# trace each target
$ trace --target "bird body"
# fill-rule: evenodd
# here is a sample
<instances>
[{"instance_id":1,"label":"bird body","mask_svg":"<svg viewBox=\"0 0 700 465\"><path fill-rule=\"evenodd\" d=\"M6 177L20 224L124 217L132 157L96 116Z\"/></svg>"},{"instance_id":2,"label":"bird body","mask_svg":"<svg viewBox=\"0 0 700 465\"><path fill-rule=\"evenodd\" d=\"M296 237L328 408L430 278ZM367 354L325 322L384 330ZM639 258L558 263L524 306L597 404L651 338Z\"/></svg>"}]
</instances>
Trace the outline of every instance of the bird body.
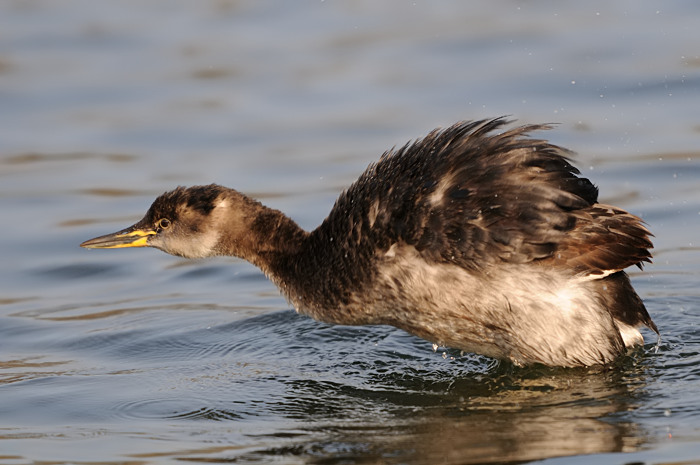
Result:
<instances>
[{"instance_id":1,"label":"bird body","mask_svg":"<svg viewBox=\"0 0 700 465\"><path fill-rule=\"evenodd\" d=\"M597 203L598 189L568 162L569 152L545 141L528 137L528 133L549 127L541 125L522 126L494 135L507 121L502 118L457 124L444 130L435 130L422 139L386 153L340 196L326 219L312 232L303 231L292 219L232 189L216 185L178 188L157 198L143 219L130 228L80 244L89 248L152 246L178 256L194 258L218 255L236 255L258 266L278 287L299 312L325 322L337 324L390 324L437 344L510 361L518 365L587 366L612 362L630 347L644 343L637 326L644 325L658 332L623 269L650 260L650 234L639 218L615 207Z\"/></svg>"}]
</instances>

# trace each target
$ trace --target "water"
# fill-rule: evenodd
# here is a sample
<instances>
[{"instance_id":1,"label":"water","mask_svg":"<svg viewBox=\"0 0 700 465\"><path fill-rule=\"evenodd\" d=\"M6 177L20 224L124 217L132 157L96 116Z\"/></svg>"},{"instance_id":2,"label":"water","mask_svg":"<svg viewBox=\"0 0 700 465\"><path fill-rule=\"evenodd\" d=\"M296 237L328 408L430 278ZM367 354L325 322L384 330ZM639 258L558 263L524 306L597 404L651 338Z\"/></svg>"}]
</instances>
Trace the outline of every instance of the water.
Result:
<instances>
[{"instance_id":1,"label":"water","mask_svg":"<svg viewBox=\"0 0 700 465\"><path fill-rule=\"evenodd\" d=\"M152 1L118 2L15 0L0 3L0 209L2 216L0 283L0 464L224 462L299 463L611 463L697 463L700 459L700 321L698 299L700 208L700 64L697 2L359 2ZM321 222L339 192L385 150L455 121L503 114L531 123L560 122L546 137L579 152L576 164L601 187L601 197L643 217L655 235L655 262L631 278L663 334L657 351L651 333L646 348L606 370L516 369L478 356L440 349L434 354L429 343L388 327L330 327L296 315L257 269L234 258L188 262L151 250L88 251L77 248L82 240L127 226L139 218L156 195L177 186L215 182L238 188L287 213L308 229Z\"/></svg>"}]
</instances>

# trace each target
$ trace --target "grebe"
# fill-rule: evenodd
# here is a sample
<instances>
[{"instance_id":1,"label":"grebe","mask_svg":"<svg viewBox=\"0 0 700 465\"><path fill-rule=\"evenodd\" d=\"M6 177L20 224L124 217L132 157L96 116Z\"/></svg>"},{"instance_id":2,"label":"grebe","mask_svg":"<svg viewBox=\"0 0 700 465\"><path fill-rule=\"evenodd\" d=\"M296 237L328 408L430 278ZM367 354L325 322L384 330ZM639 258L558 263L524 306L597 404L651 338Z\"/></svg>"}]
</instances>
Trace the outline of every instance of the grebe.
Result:
<instances>
[{"instance_id":1,"label":"grebe","mask_svg":"<svg viewBox=\"0 0 700 465\"><path fill-rule=\"evenodd\" d=\"M528 135L533 131L551 128L547 125L526 125L494 134L509 122L500 118L457 124L387 152L340 195L327 218L313 231L307 232L278 210L271 209L235 190L217 185L181 187L157 197L142 220L124 230L82 242L84 248L154 247L176 256L191 258L225 255L240 257L261 268L299 312L328 323L348 325L381 324L392 325L439 345L510 361L515 365L588 366L609 363L644 340L637 328L642 325L659 332L623 269L650 261L651 235L639 218L619 208L597 202L598 189L569 163L569 151Z\"/></svg>"}]
</instances>

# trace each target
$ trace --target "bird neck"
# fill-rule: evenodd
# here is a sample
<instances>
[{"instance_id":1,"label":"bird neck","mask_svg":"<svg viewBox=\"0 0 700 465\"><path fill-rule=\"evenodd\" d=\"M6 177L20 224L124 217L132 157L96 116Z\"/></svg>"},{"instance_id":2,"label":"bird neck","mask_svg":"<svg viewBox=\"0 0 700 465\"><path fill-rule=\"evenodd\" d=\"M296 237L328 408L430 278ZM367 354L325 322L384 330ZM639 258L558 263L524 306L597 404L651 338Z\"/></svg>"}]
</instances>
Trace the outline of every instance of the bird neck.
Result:
<instances>
[{"instance_id":1,"label":"bird neck","mask_svg":"<svg viewBox=\"0 0 700 465\"><path fill-rule=\"evenodd\" d=\"M230 190L227 200L227 213L219 217L228 224L219 225L219 229L224 232L220 237L216 250L216 255L236 256L250 262L259 268L278 285L287 278L286 274L291 272L286 264L294 260L309 234L298 226L293 220L277 210L268 207L236 191Z\"/></svg>"},{"instance_id":2,"label":"bird neck","mask_svg":"<svg viewBox=\"0 0 700 465\"><path fill-rule=\"evenodd\" d=\"M365 316L336 312L335 309L347 307L349 299L355 290L367 279L372 270L357 265L358 248L348 249L342 238L347 235L326 224L309 233L301 228L291 219L278 210L272 209L236 191L232 191L226 200L226 211L219 217L229 222L218 227L222 233L214 254L235 256L246 260L261 269L295 307L299 312L307 314L323 321L347 324L356 324L369 321Z\"/></svg>"}]
</instances>

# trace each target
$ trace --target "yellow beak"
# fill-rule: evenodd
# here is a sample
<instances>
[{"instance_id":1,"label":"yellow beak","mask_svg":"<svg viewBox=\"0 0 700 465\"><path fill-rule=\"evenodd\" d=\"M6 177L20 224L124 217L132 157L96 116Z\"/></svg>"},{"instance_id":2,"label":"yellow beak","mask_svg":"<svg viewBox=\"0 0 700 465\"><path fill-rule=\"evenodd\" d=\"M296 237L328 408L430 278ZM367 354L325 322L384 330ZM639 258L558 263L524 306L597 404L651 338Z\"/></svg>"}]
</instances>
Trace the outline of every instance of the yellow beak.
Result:
<instances>
[{"instance_id":1,"label":"yellow beak","mask_svg":"<svg viewBox=\"0 0 700 465\"><path fill-rule=\"evenodd\" d=\"M148 240L150 236L157 234L156 230L146 229L135 229L131 227L115 233L94 238L81 243L80 246L86 248L100 249L115 248L140 247L149 247Z\"/></svg>"}]
</instances>

